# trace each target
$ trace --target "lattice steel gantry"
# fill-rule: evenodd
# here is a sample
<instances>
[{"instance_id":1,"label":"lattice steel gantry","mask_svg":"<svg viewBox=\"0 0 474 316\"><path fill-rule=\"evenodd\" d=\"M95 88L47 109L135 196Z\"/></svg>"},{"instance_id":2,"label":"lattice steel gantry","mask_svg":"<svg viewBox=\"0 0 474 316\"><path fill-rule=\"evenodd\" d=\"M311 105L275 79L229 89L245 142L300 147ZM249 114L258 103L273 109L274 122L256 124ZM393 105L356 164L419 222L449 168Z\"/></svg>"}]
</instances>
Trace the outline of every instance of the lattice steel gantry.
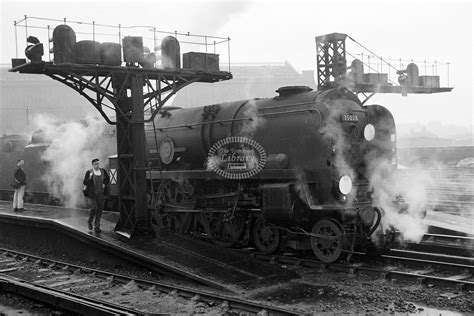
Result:
<instances>
[{"instance_id":1,"label":"lattice steel gantry","mask_svg":"<svg viewBox=\"0 0 474 316\"><path fill-rule=\"evenodd\" d=\"M66 85L75 90L87 99L100 113L109 124L116 124L117 128L118 171L119 205L120 217L115 229L119 233L128 237L140 235L150 235L154 234L151 224L151 220L147 205L147 185L146 172L148 168L148 156L146 149L144 123L152 121L171 96L187 85L196 82L213 82L231 79L232 75L228 72L216 72L196 71L185 69L168 70L156 69L146 69L135 66L122 67L118 66L67 64L56 65L50 62L31 62L14 67L9 71L34 74L43 74ZM115 122L111 115L107 113L106 108L112 109L115 116ZM144 111L146 105L151 109L146 118Z\"/></svg>"},{"instance_id":2,"label":"lattice steel gantry","mask_svg":"<svg viewBox=\"0 0 474 316\"><path fill-rule=\"evenodd\" d=\"M338 33L333 33L316 37L317 63L317 69L318 89L327 89L335 87L345 74L346 72L346 55L345 40L347 36L346 34Z\"/></svg>"},{"instance_id":3,"label":"lattice steel gantry","mask_svg":"<svg viewBox=\"0 0 474 316\"><path fill-rule=\"evenodd\" d=\"M344 88L362 96L365 102L376 93L398 93L404 95L409 93L420 94L427 94L449 92L454 88L440 86L440 78L437 73L437 67L443 64L449 66L449 63L433 63L435 72L430 75L426 74L426 60L424 76L420 74L418 67L412 60L405 65L401 60L385 59L377 55L348 35L343 33L332 33L315 37L318 90L325 90L335 88ZM359 54L351 53L347 48L347 38L363 51ZM390 77L392 74L398 76L397 80ZM348 57L352 57L352 62L348 64Z\"/></svg>"}]
</instances>

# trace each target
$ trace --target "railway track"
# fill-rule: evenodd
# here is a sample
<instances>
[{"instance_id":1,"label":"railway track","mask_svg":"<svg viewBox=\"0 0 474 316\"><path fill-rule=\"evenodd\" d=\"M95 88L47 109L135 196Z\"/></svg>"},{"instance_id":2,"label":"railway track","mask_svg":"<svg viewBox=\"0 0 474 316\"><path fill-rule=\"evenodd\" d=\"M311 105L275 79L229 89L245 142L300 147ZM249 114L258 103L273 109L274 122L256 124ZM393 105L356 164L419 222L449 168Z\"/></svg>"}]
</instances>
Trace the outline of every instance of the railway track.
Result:
<instances>
[{"instance_id":1,"label":"railway track","mask_svg":"<svg viewBox=\"0 0 474 316\"><path fill-rule=\"evenodd\" d=\"M251 315L255 314L286 315L294 314L292 311L240 299L225 295L212 293L197 289L187 288L164 283L140 279L62 262L6 249L0 248L0 289L28 296L59 308L82 314L114 314L125 315L129 314L158 313L172 314L181 313L215 313L220 314L233 313Z\"/></svg>"},{"instance_id":2,"label":"railway track","mask_svg":"<svg viewBox=\"0 0 474 316\"><path fill-rule=\"evenodd\" d=\"M474 250L474 237L444 235L436 234L425 234L419 243L409 242L395 242L393 248L400 250L405 250L419 252L429 253L437 255L445 255L455 257L466 258L464 259L459 259L467 263L473 262Z\"/></svg>"},{"instance_id":3,"label":"railway track","mask_svg":"<svg viewBox=\"0 0 474 316\"><path fill-rule=\"evenodd\" d=\"M470 291L474 290L474 265L470 265L417 258L408 256L402 252L389 255L382 255L377 262L369 263L365 254L359 253L355 253L357 262L347 264L337 263L325 263L316 260L286 255L264 255L257 252L245 250L236 250L247 254L254 258L278 264L304 267L317 269L320 271L325 271L344 272L353 275L361 274L376 275L385 279L410 280L419 284L455 287L459 290L463 290Z\"/></svg>"},{"instance_id":4,"label":"railway track","mask_svg":"<svg viewBox=\"0 0 474 316\"><path fill-rule=\"evenodd\" d=\"M474 208L474 168L437 168L425 169L400 169L399 171L403 178L410 178L412 175L420 172L430 178L432 182L427 186L427 190L430 202L428 207L441 211L452 212L456 214L460 212L464 214L469 214Z\"/></svg>"},{"instance_id":5,"label":"railway track","mask_svg":"<svg viewBox=\"0 0 474 316\"><path fill-rule=\"evenodd\" d=\"M118 306L114 304L99 301L79 295L67 294L57 290L47 288L43 286L33 284L20 279L2 274L0 274L0 290L17 294L41 301L60 310L86 315L135 315L139 313L139 311Z\"/></svg>"}]
</instances>

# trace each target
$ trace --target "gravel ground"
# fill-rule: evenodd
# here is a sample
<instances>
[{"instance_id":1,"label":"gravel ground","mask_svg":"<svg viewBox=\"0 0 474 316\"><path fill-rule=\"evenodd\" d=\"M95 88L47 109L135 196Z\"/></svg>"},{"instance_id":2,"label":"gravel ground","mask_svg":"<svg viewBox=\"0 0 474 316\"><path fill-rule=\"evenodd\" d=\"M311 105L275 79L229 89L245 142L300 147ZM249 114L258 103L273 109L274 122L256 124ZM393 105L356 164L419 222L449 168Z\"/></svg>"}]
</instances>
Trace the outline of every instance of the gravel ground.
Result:
<instances>
[{"instance_id":1,"label":"gravel ground","mask_svg":"<svg viewBox=\"0 0 474 316\"><path fill-rule=\"evenodd\" d=\"M303 277L292 282L239 294L241 298L249 299L289 309L301 314L331 314L335 313L343 315L364 314L370 315L385 314L414 314L445 315L474 314L474 291L458 293L455 288L420 286L413 283L394 280L384 280L370 276L363 276L351 277L346 274L326 271L320 272L313 269L298 267L290 267ZM102 265L98 263L82 262L75 260L70 260L60 253L45 253L39 250L0 243L0 247L12 249L89 267L151 280L165 282L185 286L196 286L191 282L173 279L138 267L136 268ZM202 303L189 302L189 309L180 311L186 313L191 311L196 314L205 314L211 311ZM133 298L133 290L123 288L127 295L127 300L139 300L144 299L139 297ZM162 302L166 305L173 305L173 301L179 298L169 296ZM211 289L200 287L207 291Z\"/></svg>"},{"instance_id":2,"label":"gravel ground","mask_svg":"<svg viewBox=\"0 0 474 316\"><path fill-rule=\"evenodd\" d=\"M247 294L248 298L275 303L283 307L294 309L299 313L304 314L336 313L341 314L421 314L438 315L457 314L474 314L474 292L457 293L456 289L418 286L411 282L404 282L396 280L384 280L368 276L349 277L346 273L320 272L305 268L297 268L296 271L302 276L301 280L295 281L269 289Z\"/></svg>"},{"instance_id":3,"label":"gravel ground","mask_svg":"<svg viewBox=\"0 0 474 316\"><path fill-rule=\"evenodd\" d=\"M24 297L7 293L0 292L0 315L65 315L67 314L58 313L41 303L33 301Z\"/></svg>"},{"instance_id":4,"label":"gravel ground","mask_svg":"<svg viewBox=\"0 0 474 316\"><path fill-rule=\"evenodd\" d=\"M154 271L150 271L138 266L128 266L114 265L116 266L107 265L97 262L82 261L70 258L65 255L60 251L54 252L33 248L11 244L0 241L0 248L4 248L26 253L46 258L48 259L61 261L67 263L78 265L90 268L133 277L153 281L167 283L171 283L178 286L190 286L199 287L199 285L186 279L178 279L175 277L169 277L158 273ZM206 286L201 288L209 289Z\"/></svg>"}]
</instances>

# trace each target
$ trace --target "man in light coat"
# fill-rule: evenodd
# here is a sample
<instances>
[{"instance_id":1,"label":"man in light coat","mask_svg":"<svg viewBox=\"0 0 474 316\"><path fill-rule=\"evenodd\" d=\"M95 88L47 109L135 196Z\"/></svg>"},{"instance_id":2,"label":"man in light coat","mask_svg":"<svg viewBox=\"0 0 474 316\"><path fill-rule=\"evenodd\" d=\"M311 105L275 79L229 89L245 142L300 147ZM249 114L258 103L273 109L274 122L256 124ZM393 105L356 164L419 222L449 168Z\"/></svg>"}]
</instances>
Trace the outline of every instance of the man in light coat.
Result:
<instances>
[{"instance_id":1,"label":"man in light coat","mask_svg":"<svg viewBox=\"0 0 474 316\"><path fill-rule=\"evenodd\" d=\"M15 189L13 201L13 209L15 212L20 211L24 211L23 202L25 192L26 182L26 175L23 169L24 161L23 159L19 159L17 162L17 166L14 170L14 182L15 186L14 187Z\"/></svg>"}]
</instances>

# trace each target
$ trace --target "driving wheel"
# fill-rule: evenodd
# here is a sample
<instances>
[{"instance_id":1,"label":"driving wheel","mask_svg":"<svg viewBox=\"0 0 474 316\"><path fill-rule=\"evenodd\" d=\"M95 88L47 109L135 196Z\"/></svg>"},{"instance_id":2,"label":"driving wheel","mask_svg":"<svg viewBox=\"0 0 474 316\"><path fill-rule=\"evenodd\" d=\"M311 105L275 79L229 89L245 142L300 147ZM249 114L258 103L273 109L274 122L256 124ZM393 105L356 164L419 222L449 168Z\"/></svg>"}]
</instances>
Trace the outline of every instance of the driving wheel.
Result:
<instances>
[{"instance_id":1,"label":"driving wheel","mask_svg":"<svg viewBox=\"0 0 474 316\"><path fill-rule=\"evenodd\" d=\"M328 263L337 261L343 253L343 229L340 223L332 219L324 218L316 222L312 229L311 233L314 234L310 239L312 249L317 258L322 261Z\"/></svg>"},{"instance_id":2,"label":"driving wheel","mask_svg":"<svg viewBox=\"0 0 474 316\"><path fill-rule=\"evenodd\" d=\"M212 242L222 247L230 247L237 243L243 235L245 226L245 218L242 214L238 214L231 218L226 218L227 214L223 213L217 213L207 212L201 214L201 221L204 227L206 232L211 238Z\"/></svg>"},{"instance_id":3,"label":"driving wheel","mask_svg":"<svg viewBox=\"0 0 474 316\"><path fill-rule=\"evenodd\" d=\"M259 251L264 254L270 254L276 251L280 244L280 233L278 229L268 226L264 218L260 217L255 220L252 229L252 236L254 244Z\"/></svg>"},{"instance_id":4,"label":"driving wheel","mask_svg":"<svg viewBox=\"0 0 474 316\"><path fill-rule=\"evenodd\" d=\"M162 214L164 225L172 231L182 234L186 234L189 230L191 225L191 217L190 212L185 210L192 207L187 199L184 187L178 182L170 180L167 180L161 183L153 199L156 206L155 208Z\"/></svg>"}]
</instances>

